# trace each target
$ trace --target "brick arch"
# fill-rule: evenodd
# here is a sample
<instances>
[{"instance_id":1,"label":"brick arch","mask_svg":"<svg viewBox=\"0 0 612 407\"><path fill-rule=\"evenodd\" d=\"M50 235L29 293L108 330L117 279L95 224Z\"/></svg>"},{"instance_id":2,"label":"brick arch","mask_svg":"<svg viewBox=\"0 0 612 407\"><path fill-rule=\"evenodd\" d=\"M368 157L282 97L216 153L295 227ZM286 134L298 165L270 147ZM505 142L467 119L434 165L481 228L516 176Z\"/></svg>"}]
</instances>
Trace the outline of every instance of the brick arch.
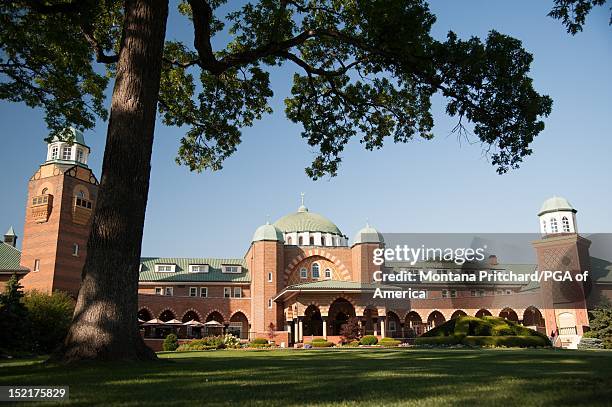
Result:
<instances>
[{"instance_id":1,"label":"brick arch","mask_svg":"<svg viewBox=\"0 0 612 407\"><path fill-rule=\"evenodd\" d=\"M85 186L81 184L77 184L73 189L72 194L73 197L77 196L79 192L84 192L84 198L89 200L91 199L91 195L89 189Z\"/></svg>"},{"instance_id":2,"label":"brick arch","mask_svg":"<svg viewBox=\"0 0 612 407\"><path fill-rule=\"evenodd\" d=\"M315 257L320 257L334 264L334 268L335 270L343 281L350 281L351 277L349 270L342 261L327 250L323 248L319 249L309 249L293 258L289 263L288 267L284 270L283 277L285 286L288 285L289 278L292 273L299 270L299 265L305 260ZM325 267L322 267L320 272L324 273Z\"/></svg>"},{"instance_id":3,"label":"brick arch","mask_svg":"<svg viewBox=\"0 0 612 407\"><path fill-rule=\"evenodd\" d=\"M153 318L154 318L156 314L147 306L140 306L138 309L138 313L140 313L140 311L145 310L148 312L152 319Z\"/></svg>"},{"instance_id":4,"label":"brick arch","mask_svg":"<svg viewBox=\"0 0 612 407\"><path fill-rule=\"evenodd\" d=\"M474 315L477 316L481 311L485 311L489 315L492 316L494 313L490 310L486 308L481 308L477 310ZM487 316L488 315L483 315L483 316Z\"/></svg>"},{"instance_id":5,"label":"brick arch","mask_svg":"<svg viewBox=\"0 0 612 407\"><path fill-rule=\"evenodd\" d=\"M423 317L422 317L421 313L416 310L407 310L403 315L403 316L402 320L405 321L409 314L413 313L414 314L418 315L421 320L422 321L423 321Z\"/></svg>"},{"instance_id":6,"label":"brick arch","mask_svg":"<svg viewBox=\"0 0 612 407\"><path fill-rule=\"evenodd\" d=\"M178 315L178 314L174 308L170 307L166 307L160 311L157 318L160 319L161 319L162 314L166 312L167 311L171 312L174 316L175 319Z\"/></svg>"},{"instance_id":7,"label":"brick arch","mask_svg":"<svg viewBox=\"0 0 612 407\"><path fill-rule=\"evenodd\" d=\"M189 308L185 310L182 315L181 320L184 318L187 313L191 311L195 313L198 317L200 322L202 322L202 314L197 310L193 308Z\"/></svg>"},{"instance_id":8,"label":"brick arch","mask_svg":"<svg viewBox=\"0 0 612 407\"><path fill-rule=\"evenodd\" d=\"M246 319L250 321L250 318L248 313L242 309L240 308L238 308L231 312L230 319L235 314L239 312L245 315ZM222 316L224 315L222 314L221 314ZM229 319L228 320L229 322Z\"/></svg>"},{"instance_id":9,"label":"brick arch","mask_svg":"<svg viewBox=\"0 0 612 407\"><path fill-rule=\"evenodd\" d=\"M226 323L224 322L229 321L226 315L220 310L216 308L213 308L212 310L211 308L204 319L205 322L211 314L215 312L219 313L222 317L223 319L223 323Z\"/></svg>"}]
</instances>

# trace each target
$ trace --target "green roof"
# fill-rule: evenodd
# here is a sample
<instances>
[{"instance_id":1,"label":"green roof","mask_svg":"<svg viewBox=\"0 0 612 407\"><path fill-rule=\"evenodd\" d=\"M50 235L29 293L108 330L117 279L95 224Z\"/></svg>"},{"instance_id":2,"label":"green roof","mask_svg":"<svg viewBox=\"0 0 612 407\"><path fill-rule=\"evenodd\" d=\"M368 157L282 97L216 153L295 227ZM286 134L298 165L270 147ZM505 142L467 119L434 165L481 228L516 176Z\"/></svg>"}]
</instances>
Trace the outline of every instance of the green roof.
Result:
<instances>
[{"instance_id":1,"label":"green roof","mask_svg":"<svg viewBox=\"0 0 612 407\"><path fill-rule=\"evenodd\" d=\"M281 218L274 223L274 226L283 232L316 232L329 233L338 235L342 235L342 233L334 223L321 215L315 213L309 212L307 208L302 205L297 212L285 216Z\"/></svg>"},{"instance_id":2,"label":"green roof","mask_svg":"<svg viewBox=\"0 0 612 407\"><path fill-rule=\"evenodd\" d=\"M10 271L26 271L28 270L20 265L21 252L19 250L12 246L3 242L0 242L0 270L5 272Z\"/></svg>"},{"instance_id":3,"label":"green roof","mask_svg":"<svg viewBox=\"0 0 612 407\"><path fill-rule=\"evenodd\" d=\"M341 290L355 290L359 289L368 290L373 290L377 288L397 289L397 287L386 285L366 283L351 281L327 280L321 280L319 281L311 282L292 285L287 287L286 290L316 290L320 289Z\"/></svg>"},{"instance_id":4,"label":"green roof","mask_svg":"<svg viewBox=\"0 0 612 407\"><path fill-rule=\"evenodd\" d=\"M539 211L538 216L540 216L546 213L554 212L559 211L568 211L577 212L567 199L560 197L555 196L548 199L544 202Z\"/></svg>"},{"instance_id":5,"label":"green roof","mask_svg":"<svg viewBox=\"0 0 612 407\"><path fill-rule=\"evenodd\" d=\"M277 228L273 225L267 224L258 227L253 236L252 242L261 241L277 241L282 242L284 241L282 232Z\"/></svg>"},{"instance_id":6,"label":"green roof","mask_svg":"<svg viewBox=\"0 0 612 407\"><path fill-rule=\"evenodd\" d=\"M195 258L171 258L149 257L143 257L141 260L142 267L139 275L139 281L144 282L153 282L155 281L164 282L250 282L250 274L246 267L244 259ZM208 265L210 270L206 273L189 273L189 264L194 265ZM222 265L238 265L242 266L242 273L222 273ZM155 272L155 264L165 265L170 264L176 265L175 272Z\"/></svg>"}]
</instances>

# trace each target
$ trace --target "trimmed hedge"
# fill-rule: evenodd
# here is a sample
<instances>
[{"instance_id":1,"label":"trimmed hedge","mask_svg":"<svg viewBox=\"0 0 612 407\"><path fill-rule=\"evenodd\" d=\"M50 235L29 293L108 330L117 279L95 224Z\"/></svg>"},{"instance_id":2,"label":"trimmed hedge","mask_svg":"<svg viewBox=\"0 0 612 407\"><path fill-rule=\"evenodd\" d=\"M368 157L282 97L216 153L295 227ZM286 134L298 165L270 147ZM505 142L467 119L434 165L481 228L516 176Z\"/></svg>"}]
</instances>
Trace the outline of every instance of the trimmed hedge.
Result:
<instances>
[{"instance_id":1,"label":"trimmed hedge","mask_svg":"<svg viewBox=\"0 0 612 407\"><path fill-rule=\"evenodd\" d=\"M387 347L397 347L401 342L402 341L391 338L382 338L378 343L379 345Z\"/></svg>"},{"instance_id":2,"label":"trimmed hedge","mask_svg":"<svg viewBox=\"0 0 612 407\"><path fill-rule=\"evenodd\" d=\"M372 335L367 335L363 337L362 337L360 341L360 344L363 345L375 345L378 343L378 339L376 336Z\"/></svg>"},{"instance_id":3,"label":"trimmed hedge","mask_svg":"<svg viewBox=\"0 0 612 407\"><path fill-rule=\"evenodd\" d=\"M259 345L268 344L268 339L260 337L256 338L254 338L250 343L251 345L256 344L261 344Z\"/></svg>"},{"instance_id":4,"label":"trimmed hedge","mask_svg":"<svg viewBox=\"0 0 612 407\"><path fill-rule=\"evenodd\" d=\"M333 347L334 345L334 343L323 340L312 340L310 344L312 347L319 348Z\"/></svg>"},{"instance_id":5,"label":"trimmed hedge","mask_svg":"<svg viewBox=\"0 0 612 407\"><path fill-rule=\"evenodd\" d=\"M550 342L547 338L543 338L539 336L467 336L460 342L463 344L469 346L481 346L504 347L546 347L550 346Z\"/></svg>"},{"instance_id":6,"label":"trimmed hedge","mask_svg":"<svg viewBox=\"0 0 612 407\"><path fill-rule=\"evenodd\" d=\"M445 346L459 344L463 338L462 336L450 335L452 336L447 336L427 337L423 336L415 338L415 345L447 345Z\"/></svg>"}]
</instances>

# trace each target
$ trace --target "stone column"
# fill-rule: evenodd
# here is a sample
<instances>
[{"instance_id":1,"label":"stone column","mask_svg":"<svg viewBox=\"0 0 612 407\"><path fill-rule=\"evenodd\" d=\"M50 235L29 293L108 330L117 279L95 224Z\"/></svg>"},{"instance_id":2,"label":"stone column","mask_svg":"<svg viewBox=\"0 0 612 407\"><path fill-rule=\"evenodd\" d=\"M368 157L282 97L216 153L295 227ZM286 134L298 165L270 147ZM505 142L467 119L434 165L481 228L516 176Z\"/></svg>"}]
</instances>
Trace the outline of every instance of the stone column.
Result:
<instances>
[{"instance_id":1,"label":"stone column","mask_svg":"<svg viewBox=\"0 0 612 407\"><path fill-rule=\"evenodd\" d=\"M382 316L384 317L379 317L380 321L381 329L381 337L384 338L386 337L386 326L385 321L386 317Z\"/></svg>"},{"instance_id":2,"label":"stone column","mask_svg":"<svg viewBox=\"0 0 612 407\"><path fill-rule=\"evenodd\" d=\"M327 316L323 316L322 319L323 336L326 340L327 338Z\"/></svg>"},{"instance_id":3,"label":"stone column","mask_svg":"<svg viewBox=\"0 0 612 407\"><path fill-rule=\"evenodd\" d=\"M378 335L378 318L372 318L373 330L373 335L376 336Z\"/></svg>"},{"instance_id":4,"label":"stone column","mask_svg":"<svg viewBox=\"0 0 612 407\"><path fill-rule=\"evenodd\" d=\"M294 333L293 331L294 339L294 343L298 343L299 341L299 332L297 319L295 319L293 323L294 325Z\"/></svg>"},{"instance_id":5,"label":"stone column","mask_svg":"<svg viewBox=\"0 0 612 407\"><path fill-rule=\"evenodd\" d=\"M298 321L299 335L298 335L300 343L302 340L303 342L303 317L298 317Z\"/></svg>"}]
</instances>

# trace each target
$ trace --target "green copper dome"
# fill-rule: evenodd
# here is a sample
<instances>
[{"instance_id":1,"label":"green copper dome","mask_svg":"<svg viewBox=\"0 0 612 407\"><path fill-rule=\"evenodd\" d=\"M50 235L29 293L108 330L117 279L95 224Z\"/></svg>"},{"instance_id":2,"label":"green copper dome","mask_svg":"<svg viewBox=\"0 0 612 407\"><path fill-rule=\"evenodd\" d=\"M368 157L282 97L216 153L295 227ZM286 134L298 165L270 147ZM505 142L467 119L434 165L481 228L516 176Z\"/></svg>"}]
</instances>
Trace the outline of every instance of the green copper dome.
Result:
<instances>
[{"instance_id":1,"label":"green copper dome","mask_svg":"<svg viewBox=\"0 0 612 407\"><path fill-rule=\"evenodd\" d=\"M301 205L297 212L287 215L281 218L274 223L274 226L283 232L318 232L335 234L342 236L343 234L335 224L321 215L309 212L307 208L303 205Z\"/></svg>"},{"instance_id":2,"label":"green copper dome","mask_svg":"<svg viewBox=\"0 0 612 407\"><path fill-rule=\"evenodd\" d=\"M284 241L282 232L273 225L267 223L259 227L258 227L253 236L252 242L261 241L277 241L282 242Z\"/></svg>"},{"instance_id":3,"label":"green copper dome","mask_svg":"<svg viewBox=\"0 0 612 407\"><path fill-rule=\"evenodd\" d=\"M383 243L384 241L383 235L376 230L376 229L372 227L367 223L366 226L359 231L356 235L354 239L353 244L369 243Z\"/></svg>"},{"instance_id":4,"label":"green copper dome","mask_svg":"<svg viewBox=\"0 0 612 407\"><path fill-rule=\"evenodd\" d=\"M547 199L543 204L537 216L540 216L546 213L554 212L559 211L565 211L578 212L574 208L569 202L566 198L554 196L554 197Z\"/></svg>"}]
</instances>

